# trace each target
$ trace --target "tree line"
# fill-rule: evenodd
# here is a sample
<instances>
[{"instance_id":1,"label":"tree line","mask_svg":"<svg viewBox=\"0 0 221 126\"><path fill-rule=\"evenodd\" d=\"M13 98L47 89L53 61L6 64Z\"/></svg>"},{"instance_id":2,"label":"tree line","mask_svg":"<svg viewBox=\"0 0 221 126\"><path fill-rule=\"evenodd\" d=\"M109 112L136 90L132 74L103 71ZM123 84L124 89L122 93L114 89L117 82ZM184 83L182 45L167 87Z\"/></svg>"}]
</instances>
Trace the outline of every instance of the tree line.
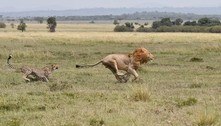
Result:
<instances>
[{"instance_id":1,"label":"tree line","mask_svg":"<svg viewBox=\"0 0 221 126\"><path fill-rule=\"evenodd\" d=\"M172 20L169 18L162 18L161 20L153 22L151 27L148 27L143 24L126 22L125 24L121 25L118 24L116 20L113 22L116 26L114 29L115 32L130 32L134 31L141 32L206 32L221 33L221 23L219 19L213 18L203 17L205 18L200 18L199 20L195 21L185 21L184 23L183 19L179 18ZM136 30L134 26L135 25L139 25L139 26Z\"/></svg>"}]
</instances>

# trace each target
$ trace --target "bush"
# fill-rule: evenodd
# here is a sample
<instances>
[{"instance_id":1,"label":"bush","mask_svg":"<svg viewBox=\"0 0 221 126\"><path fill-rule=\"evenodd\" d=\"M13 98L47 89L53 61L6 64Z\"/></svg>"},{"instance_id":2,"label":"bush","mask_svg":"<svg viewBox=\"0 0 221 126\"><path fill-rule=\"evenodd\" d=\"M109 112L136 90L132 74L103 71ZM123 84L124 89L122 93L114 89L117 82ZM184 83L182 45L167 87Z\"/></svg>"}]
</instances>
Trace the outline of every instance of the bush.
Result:
<instances>
[{"instance_id":1,"label":"bush","mask_svg":"<svg viewBox=\"0 0 221 126\"><path fill-rule=\"evenodd\" d=\"M154 32L155 29L144 27L140 27L135 30L138 32Z\"/></svg>"},{"instance_id":2,"label":"bush","mask_svg":"<svg viewBox=\"0 0 221 126\"><path fill-rule=\"evenodd\" d=\"M211 18L204 17L206 18L202 18L198 20L198 25L203 26L212 26L221 25L220 20Z\"/></svg>"},{"instance_id":3,"label":"bush","mask_svg":"<svg viewBox=\"0 0 221 126\"><path fill-rule=\"evenodd\" d=\"M6 28L6 24L2 22L0 22L0 28Z\"/></svg>"},{"instance_id":4,"label":"bush","mask_svg":"<svg viewBox=\"0 0 221 126\"><path fill-rule=\"evenodd\" d=\"M155 29L161 26L162 25L160 21L154 21L152 24L152 28Z\"/></svg>"},{"instance_id":5,"label":"bush","mask_svg":"<svg viewBox=\"0 0 221 126\"><path fill-rule=\"evenodd\" d=\"M26 23L25 24L23 20L21 20L19 26L18 24L17 30L21 30L22 32L25 31L27 26Z\"/></svg>"},{"instance_id":6,"label":"bush","mask_svg":"<svg viewBox=\"0 0 221 126\"><path fill-rule=\"evenodd\" d=\"M118 24L114 29L115 32L133 32L133 28L128 27L124 25L119 26Z\"/></svg>"},{"instance_id":7,"label":"bush","mask_svg":"<svg viewBox=\"0 0 221 126\"><path fill-rule=\"evenodd\" d=\"M173 24L170 19L171 18L162 18L164 19L160 19L162 20L160 21L163 27L164 26L172 26Z\"/></svg>"},{"instance_id":8,"label":"bush","mask_svg":"<svg viewBox=\"0 0 221 126\"><path fill-rule=\"evenodd\" d=\"M150 28L140 27L135 30L138 32L195 32L210 33L221 33L221 26L210 26L212 27L204 26L171 26L173 27L165 26L161 26L155 29L153 28Z\"/></svg>"},{"instance_id":9,"label":"bush","mask_svg":"<svg viewBox=\"0 0 221 126\"><path fill-rule=\"evenodd\" d=\"M182 25L185 26L196 26L197 24L197 22L195 21L187 21Z\"/></svg>"},{"instance_id":10,"label":"bush","mask_svg":"<svg viewBox=\"0 0 221 126\"><path fill-rule=\"evenodd\" d=\"M214 27L210 27L208 30L209 32L214 33L221 33L221 26L212 26Z\"/></svg>"}]
</instances>

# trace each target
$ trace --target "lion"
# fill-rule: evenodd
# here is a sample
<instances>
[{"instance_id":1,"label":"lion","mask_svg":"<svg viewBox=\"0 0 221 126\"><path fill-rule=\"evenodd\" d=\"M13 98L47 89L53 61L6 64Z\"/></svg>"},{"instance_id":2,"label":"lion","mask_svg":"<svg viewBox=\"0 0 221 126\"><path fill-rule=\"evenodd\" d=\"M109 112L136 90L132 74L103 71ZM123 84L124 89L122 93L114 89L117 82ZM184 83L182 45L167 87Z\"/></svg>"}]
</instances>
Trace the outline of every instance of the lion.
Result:
<instances>
[{"instance_id":1,"label":"lion","mask_svg":"<svg viewBox=\"0 0 221 126\"><path fill-rule=\"evenodd\" d=\"M76 65L76 68L91 67L93 67L101 63L113 73L117 80L118 81L122 83L126 83L129 79L131 74L132 76L133 74L134 78L132 81L134 81L138 79L138 73L136 72L140 65L144 64L154 59L154 56L146 49L142 47L141 48L134 49L136 50L131 54L112 54L108 55L101 60L94 64L90 65ZM124 74L120 72L120 70L125 71L127 72Z\"/></svg>"},{"instance_id":2,"label":"lion","mask_svg":"<svg viewBox=\"0 0 221 126\"><path fill-rule=\"evenodd\" d=\"M44 82L48 82L49 80L48 81L50 74L51 76L52 72L58 69L58 65L56 64L50 65L52 66L48 66L41 68L42 69L27 66L23 66L19 68L16 68L10 64L10 59L12 58L12 54L11 56L10 54L7 60L7 64L8 64L10 68L14 69L19 72L23 73L23 74L22 78L27 81L29 82L34 79L35 80L39 81L40 80Z\"/></svg>"}]
</instances>

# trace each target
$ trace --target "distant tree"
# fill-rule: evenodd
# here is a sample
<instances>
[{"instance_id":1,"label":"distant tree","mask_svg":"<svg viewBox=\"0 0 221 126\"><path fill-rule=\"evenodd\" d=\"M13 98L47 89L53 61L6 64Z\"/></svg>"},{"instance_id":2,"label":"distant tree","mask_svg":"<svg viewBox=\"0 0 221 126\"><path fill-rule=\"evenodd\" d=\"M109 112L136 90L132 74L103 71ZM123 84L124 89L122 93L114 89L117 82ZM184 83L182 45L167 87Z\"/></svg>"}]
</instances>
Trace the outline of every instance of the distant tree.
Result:
<instances>
[{"instance_id":1,"label":"distant tree","mask_svg":"<svg viewBox=\"0 0 221 126\"><path fill-rule=\"evenodd\" d=\"M196 21L188 21L184 22L183 26L194 26L198 25Z\"/></svg>"},{"instance_id":2,"label":"distant tree","mask_svg":"<svg viewBox=\"0 0 221 126\"><path fill-rule=\"evenodd\" d=\"M208 26L211 22L209 18L205 17L206 18L202 18L198 20L198 25L203 26Z\"/></svg>"},{"instance_id":3,"label":"distant tree","mask_svg":"<svg viewBox=\"0 0 221 126\"><path fill-rule=\"evenodd\" d=\"M25 31L27 26L26 23L25 24L23 20L20 20L20 24L18 25L17 30L21 30L22 32Z\"/></svg>"},{"instance_id":4,"label":"distant tree","mask_svg":"<svg viewBox=\"0 0 221 126\"><path fill-rule=\"evenodd\" d=\"M152 28L155 29L156 29L162 25L160 21L154 21L152 24Z\"/></svg>"},{"instance_id":5,"label":"distant tree","mask_svg":"<svg viewBox=\"0 0 221 126\"><path fill-rule=\"evenodd\" d=\"M118 25L119 23L119 21L115 19L113 23L114 25Z\"/></svg>"},{"instance_id":6,"label":"distant tree","mask_svg":"<svg viewBox=\"0 0 221 126\"><path fill-rule=\"evenodd\" d=\"M162 18L164 19L160 19L162 20L160 21L162 26L172 26L173 24L170 19L171 18Z\"/></svg>"},{"instance_id":7,"label":"distant tree","mask_svg":"<svg viewBox=\"0 0 221 126\"><path fill-rule=\"evenodd\" d=\"M179 18L174 21L174 25L181 25L183 22L184 21L180 18Z\"/></svg>"},{"instance_id":8,"label":"distant tree","mask_svg":"<svg viewBox=\"0 0 221 126\"><path fill-rule=\"evenodd\" d=\"M6 24L2 22L0 22L0 28L6 28Z\"/></svg>"},{"instance_id":9,"label":"distant tree","mask_svg":"<svg viewBox=\"0 0 221 126\"><path fill-rule=\"evenodd\" d=\"M145 21L144 26L146 26L150 23L146 22Z\"/></svg>"},{"instance_id":10,"label":"distant tree","mask_svg":"<svg viewBox=\"0 0 221 126\"><path fill-rule=\"evenodd\" d=\"M133 23L127 22L125 24L126 27L134 29L134 27Z\"/></svg>"},{"instance_id":11,"label":"distant tree","mask_svg":"<svg viewBox=\"0 0 221 126\"><path fill-rule=\"evenodd\" d=\"M212 26L221 25L221 23L219 19L211 18L204 17L206 18L202 18L198 20L198 25L201 26Z\"/></svg>"},{"instance_id":12,"label":"distant tree","mask_svg":"<svg viewBox=\"0 0 221 126\"><path fill-rule=\"evenodd\" d=\"M209 19L211 20L211 24L209 25L213 26L217 25L221 25L221 23L219 19Z\"/></svg>"},{"instance_id":13,"label":"distant tree","mask_svg":"<svg viewBox=\"0 0 221 126\"><path fill-rule=\"evenodd\" d=\"M43 17L34 17L34 20L41 24L43 23L44 19Z\"/></svg>"},{"instance_id":14,"label":"distant tree","mask_svg":"<svg viewBox=\"0 0 221 126\"><path fill-rule=\"evenodd\" d=\"M50 17L47 19L47 23L48 27L46 28L48 28L50 32L55 32L55 29L57 25L56 18L54 17Z\"/></svg>"},{"instance_id":15,"label":"distant tree","mask_svg":"<svg viewBox=\"0 0 221 126\"><path fill-rule=\"evenodd\" d=\"M136 25L141 25L137 22L133 23Z\"/></svg>"},{"instance_id":16,"label":"distant tree","mask_svg":"<svg viewBox=\"0 0 221 126\"><path fill-rule=\"evenodd\" d=\"M94 20L93 20L88 23L94 24L95 23Z\"/></svg>"},{"instance_id":17,"label":"distant tree","mask_svg":"<svg viewBox=\"0 0 221 126\"><path fill-rule=\"evenodd\" d=\"M133 32L135 27L134 27L133 23L127 22L125 24L120 26L118 25L116 25L116 27L114 29L115 32Z\"/></svg>"}]
</instances>

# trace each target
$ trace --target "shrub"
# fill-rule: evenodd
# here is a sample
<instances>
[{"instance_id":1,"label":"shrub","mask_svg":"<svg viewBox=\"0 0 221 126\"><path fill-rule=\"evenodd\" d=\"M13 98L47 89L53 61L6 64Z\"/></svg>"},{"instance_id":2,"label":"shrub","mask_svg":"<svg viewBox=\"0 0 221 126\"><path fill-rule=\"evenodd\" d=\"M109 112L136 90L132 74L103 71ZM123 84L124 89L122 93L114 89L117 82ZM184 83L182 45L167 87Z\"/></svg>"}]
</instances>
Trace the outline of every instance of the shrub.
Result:
<instances>
[{"instance_id":1,"label":"shrub","mask_svg":"<svg viewBox=\"0 0 221 126\"><path fill-rule=\"evenodd\" d=\"M135 30L138 32L154 32L154 29L145 27L140 27Z\"/></svg>"},{"instance_id":2,"label":"shrub","mask_svg":"<svg viewBox=\"0 0 221 126\"><path fill-rule=\"evenodd\" d=\"M114 29L115 32L133 32L133 28L128 27L124 25L119 26L121 25L117 25Z\"/></svg>"},{"instance_id":3,"label":"shrub","mask_svg":"<svg viewBox=\"0 0 221 126\"><path fill-rule=\"evenodd\" d=\"M212 27L211 27L207 30L211 33L221 33L221 26L214 26Z\"/></svg>"},{"instance_id":4,"label":"shrub","mask_svg":"<svg viewBox=\"0 0 221 126\"><path fill-rule=\"evenodd\" d=\"M197 22L195 21L187 21L182 25L185 26L196 26L197 24Z\"/></svg>"},{"instance_id":5,"label":"shrub","mask_svg":"<svg viewBox=\"0 0 221 126\"><path fill-rule=\"evenodd\" d=\"M119 21L115 19L113 23L114 25L118 25L119 23Z\"/></svg>"},{"instance_id":6,"label":"shrub","mask_svg":"<svg viewBox=\"0 0 221 126\"><path fill-rule=\"evenodd\" d=\"M0 28L6 28L6 24L2 22L0 22Z\"/></svg>"},{"instance_id":7,"label":"shrub","mask_svg":"<svg viewBox=\"0 0 221 126\"><path fill-rule=\"evenodd\" d=\"M154 21L152 24L152 28L155 29L161 26L162 25L160 21Z\"/></svg>"},{"instance_id":8,"label":"shrub","mask_svg":"<svg viewBox=\"0 0 221 126\"><path fill-rule=\"evenodd\" d=\"M21 20L19 26L18 24L17 30L21 30L22 32L25 31L27 26L26 23L25 24L23 20Z\"/></svg>"},{"instance_id":9,"label":"shrub","mask_svg":"<svg viewBox=\"0 0 221 126\"><path fill-rule=\"evenodd\" d=\"M179 18L174 21L174 25L181 25L183 22L184 21L180 18Z\"/></svg>"},{"instance_id":10,"label":"shrub","mask_svg":"<svg viewBox=\"0 0 221 126\"><path fill-rule=\"evenodd\" d=\"M129 28L134 29L134 27L133 23L127 22L126 21L125 26Z\"/></svg>"},{"instance_id":11,"label":"shrub","mask_svg":"<svg viewBox=\"0 0 221 126\"><path fill-rule=\"evenodd\" d=\"M162 18L164 19L160 19L162 20L160 21L162 26L172 26L173 24L170 19L171 18Z\"/></svg>"}]
</instances>

